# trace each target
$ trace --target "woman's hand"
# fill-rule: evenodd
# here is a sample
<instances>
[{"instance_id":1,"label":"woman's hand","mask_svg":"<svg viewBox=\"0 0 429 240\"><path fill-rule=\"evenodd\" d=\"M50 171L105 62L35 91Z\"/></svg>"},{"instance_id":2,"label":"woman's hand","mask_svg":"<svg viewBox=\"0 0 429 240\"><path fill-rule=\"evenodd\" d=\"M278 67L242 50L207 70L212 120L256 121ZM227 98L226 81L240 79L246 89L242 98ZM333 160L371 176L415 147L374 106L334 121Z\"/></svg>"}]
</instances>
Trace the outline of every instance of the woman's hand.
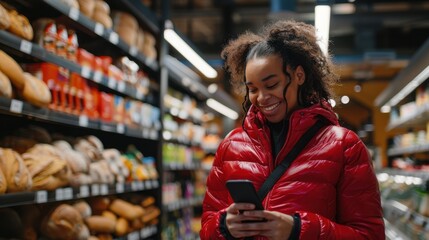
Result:
<instances>
[{"instance_id":1,"label":"woman's hand","mask_svg":"<svg viewBox=\"0 0 429 240\"><path fill-rule=\"evenodd\" d=\"M264 236L271 240L283 239L287 239L291 233L293 226L293 218L289 215L277 212L264 210L263 211L257 210L253 210L255 205L244 203L234 203L227 209L226 224L231 235L236 238L240 238L254 236ZM259 221L261 222L244 222L244 221Z\"/></svg>"}]
</instances>

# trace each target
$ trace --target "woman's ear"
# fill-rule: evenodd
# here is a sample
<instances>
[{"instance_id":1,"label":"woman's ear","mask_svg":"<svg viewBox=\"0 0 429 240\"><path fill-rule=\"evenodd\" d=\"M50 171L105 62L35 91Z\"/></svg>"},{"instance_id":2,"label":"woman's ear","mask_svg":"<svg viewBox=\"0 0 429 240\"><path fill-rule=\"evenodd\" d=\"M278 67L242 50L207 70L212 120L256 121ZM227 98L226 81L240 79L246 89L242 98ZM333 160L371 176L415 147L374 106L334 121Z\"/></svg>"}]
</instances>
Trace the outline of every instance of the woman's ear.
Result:
<instances>
[{"instance_id":1,"label":"woman's ear","mask_svg":"<svg viewBox=\"0 0 429 240\"><path fill-rule=\"evenodd\" d=\"M298 66L295 70L295 76L297 80L298 85L302 85L305 81L305 72L302 66Z\"/></svg>"}]
</instances>

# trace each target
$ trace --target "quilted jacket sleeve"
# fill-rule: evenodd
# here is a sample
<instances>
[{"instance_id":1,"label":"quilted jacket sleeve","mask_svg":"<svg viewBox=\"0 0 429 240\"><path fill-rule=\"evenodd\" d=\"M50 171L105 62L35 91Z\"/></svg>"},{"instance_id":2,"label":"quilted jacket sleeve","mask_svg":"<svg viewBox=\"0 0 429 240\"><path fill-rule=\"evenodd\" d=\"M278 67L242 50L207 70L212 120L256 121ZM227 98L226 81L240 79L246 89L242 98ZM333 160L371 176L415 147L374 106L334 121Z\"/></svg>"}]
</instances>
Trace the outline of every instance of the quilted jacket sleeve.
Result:
<instances>
[{"instance_id":1,"label":"quilted jacket sleeve","mask_svg":"<svg viewBox=\"0 0 429 240\"><path fill-rule=\"evenodd\" d=\"M216 154L214 162L211 170L207 180L205 197L203 203L202 228L200 232L200 237L202 240L209 239L225 239L225 233L222 233L222 229L220 227L220 222L224 214L226 214L226 209L228 206L226 199L229 194L225 186L225 181L223 178L223 171L222 167L223 161L222 155L229 144L229 141L223 141L220 145ZM220 198L219 196L225 196L224 198Z\"/></svg>"},{"instance_id":2,"label":"quilted jacket sleeve","mask_svg":"<svg viewBox=\"0 0 429 240\"><path fill-rule=\"evenodd\" d=\"M370 239L385 240L384 225L378 185L367 149L364 145L354 133L350 131L345 135L344 142L344 160L343 173L337 185L337 212L336 221L333 222L317 214L306 212L299 212L301 219L301 226L300 239L308 240L313 239Z\"/></svg>"}]
</instances>

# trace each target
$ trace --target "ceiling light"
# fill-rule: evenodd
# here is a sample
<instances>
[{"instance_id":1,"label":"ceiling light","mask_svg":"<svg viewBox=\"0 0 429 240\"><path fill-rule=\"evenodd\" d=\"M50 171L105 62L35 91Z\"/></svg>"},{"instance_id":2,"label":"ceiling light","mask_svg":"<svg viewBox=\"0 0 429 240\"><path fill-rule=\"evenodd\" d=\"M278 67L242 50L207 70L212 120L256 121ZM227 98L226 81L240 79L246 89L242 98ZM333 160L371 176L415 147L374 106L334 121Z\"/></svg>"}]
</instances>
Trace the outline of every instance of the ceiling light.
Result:
<instances>
[{"instance_id":1,"label":"ceiling light","mask_svg":"<svg viewBox=\"0 0 429 240\"><path fill-rule=\"evenodd\" d=\"M164 31L164 39L179 52L204 75L209 78L217 78L217 71L212 67L193 50L177 33L173 30L171 20L166 22L167 27Z\"/></svg>"},{"instance_id":2,"label":"ceiling light","mask_svg":"<svg viewBox=\"0 0 429 240\"><path fill-rule=\"evenodd\" d=\"M208 88L208 92L212 94L216 92L218 88L218 85L214 83L213 83L209 85Z\"/></svg>"},{"instance_id":3,"label":"ceiling light","mask_svg":"<svg viewBox=\"0 0 429 240\"><path fill-rule=\"evenodd\" d=\"M206 104L211 108L227 117L228 117L234 120L238 119L238 115L239 116L237 112L222 104L214 99L210 98L206 100Z\"/></svg>"},{"instance_id":4,"label":"ceiling light","mask_svg":"<svg viewBox=\"0 0 429 240\"><path fill-rule=\"evenodd\" d=\"M328 5L317 5L315 8L315 22L316 34L319 41L319 45L323 53L326 55L328 54L328 50L329 34L330 21L331 7Z\"/></svg>"},{"instance_id":5,"label":"ceiling light","mask_svg":"<svg viewBox=\"0 0 429 240\"><path fill-rule=\"evenodd\" d=\"M350 102L350 98L347 96L345 95L341 97L341 103L344 104L348 104Z\"/></svg>"}]
</instances>

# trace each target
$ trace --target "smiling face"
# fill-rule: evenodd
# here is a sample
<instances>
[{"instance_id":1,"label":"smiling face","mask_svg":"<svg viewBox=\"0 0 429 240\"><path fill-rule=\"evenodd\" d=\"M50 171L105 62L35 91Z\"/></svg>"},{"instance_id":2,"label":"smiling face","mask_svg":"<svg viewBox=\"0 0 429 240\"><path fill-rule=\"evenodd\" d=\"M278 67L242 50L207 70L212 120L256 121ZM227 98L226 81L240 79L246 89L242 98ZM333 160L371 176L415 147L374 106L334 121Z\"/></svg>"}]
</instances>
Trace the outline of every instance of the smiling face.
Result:
<instances>
[{"instance_id":1,"label":"smiling face","mask_svg":"<svg viewBox=\"0 0 429 240\"><path fill-rule=\"evenodd\" d=\"M277 55L272 56L251 58L247 63L245 75L246 75L246 84L249 90L249 100L254 105L262 112L269 122L276 123L281 121L298 107L298 87L304 83L305 78L305 74L302 67L300 65L294 70L287 66L287 72L290 74L291 78L284 74L282 59ZM290 84L286 92L285 96L283 96L283 92L290 79Z\"/></svg>"}]
</instances>

